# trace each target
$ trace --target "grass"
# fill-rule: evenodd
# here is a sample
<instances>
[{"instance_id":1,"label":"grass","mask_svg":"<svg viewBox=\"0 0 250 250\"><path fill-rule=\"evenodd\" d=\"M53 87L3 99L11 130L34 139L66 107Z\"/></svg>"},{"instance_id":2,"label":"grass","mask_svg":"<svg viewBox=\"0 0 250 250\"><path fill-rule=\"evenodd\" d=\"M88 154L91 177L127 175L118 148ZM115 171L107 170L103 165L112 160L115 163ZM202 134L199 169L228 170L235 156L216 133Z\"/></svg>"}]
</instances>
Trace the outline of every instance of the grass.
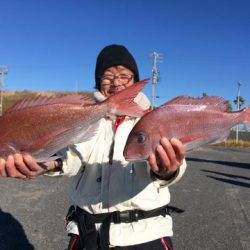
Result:
<instances>
[{"instance_id":1,"label":"grass","mask_svg":"<svg viewBox=\"0 0 250 250\"><path fill-rule=\"evenodd\" d=\"M243 148L250 147L250 141L247 141L239 140L237 143L236 140L228 140L226 141L225 141L215 145L216 146L232 147L236 147Z\"/></svg>"}]
</instances>

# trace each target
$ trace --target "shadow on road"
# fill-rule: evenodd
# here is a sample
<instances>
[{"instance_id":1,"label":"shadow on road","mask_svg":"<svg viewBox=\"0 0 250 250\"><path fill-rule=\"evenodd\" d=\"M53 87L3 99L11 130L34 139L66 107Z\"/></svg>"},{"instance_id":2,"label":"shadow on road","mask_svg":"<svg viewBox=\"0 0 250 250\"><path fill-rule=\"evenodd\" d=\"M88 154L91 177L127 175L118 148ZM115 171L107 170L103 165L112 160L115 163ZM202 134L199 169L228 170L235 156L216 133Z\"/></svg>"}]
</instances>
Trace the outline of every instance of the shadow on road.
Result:
<instances>
[{"instance_id":1,"label":"shadow on road","mask_svg":"<svg viewBox=\"0 0 250 250\"><path fill-rule=\"evenodd\" d=\"M243 176L230 174L223 173L215 171L208 170L202 169L200 170L207 173L210 173L220 175L231 178L237 179L250 180L250 177Z\"/></svg>"},{"instance_id":2,"label":"shadow on road","mask_svg":"<svg viewBox=\"0 0 250 250\"><path fill-rule=\"evenodd\" d=\"M207 175L207 177L220 181L231 184L243 187L250 188L250 184L246 183L233 180L221 178Z\"/></svg>"},{"instance_id":3,"label":"shadow on road","mask_svg":"<svg viewBox=\"0 0 250 250\"><path fill-rule=\"evenodd\" d=\"M4 212L3 212L0 207L0 249L3 250L12 250L16 249L25 250L34 250L34 247L29 242L22 226L11 214Z\"/></svg>"},{"instance_id":4,"label":"shadow on road","mask_svg":"<svg viewBox=\"0 0 250 250\"><path fill-rule=\"evenodd\" d=\"M201 159L197 158L187 157L186 160L188 161L199 162L203 162L210 163L219 164L223 165L237 168L250 169L250 164L248 163L233 162L225 161L209 160L205 159Z\"/></svg>"}]
</instances>

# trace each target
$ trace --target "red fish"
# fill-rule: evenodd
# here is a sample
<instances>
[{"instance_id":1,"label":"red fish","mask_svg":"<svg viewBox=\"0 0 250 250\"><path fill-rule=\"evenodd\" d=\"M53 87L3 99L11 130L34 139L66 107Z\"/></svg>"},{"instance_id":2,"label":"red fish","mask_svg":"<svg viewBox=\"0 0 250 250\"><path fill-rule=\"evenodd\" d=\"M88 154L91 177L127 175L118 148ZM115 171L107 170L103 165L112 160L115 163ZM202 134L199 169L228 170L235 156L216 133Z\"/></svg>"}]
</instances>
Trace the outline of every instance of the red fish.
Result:
<instances>
[{"instance_id":1,"label":"red fish","mask_svg":"<svg viewBox=\"0 0 250 250\"><path fill-rule=\"evenodd\" d=\"M231 128L236 125L242 123L250 123L250 108L243 109L239 111L227 112L227 102L223 99L215 96L199 98L194 98L186 96L179 96L157 108L140 119L129 135L124 151L124 156L126 160L131 161L144 160L148 159L150 153L155 151L161 137L166 137L170 139L174 137L179 139L184 145L187 151L194 149L206 144L222 141L226 139L229 134Z\"/></svg>"},{"instance_id":2,"label":"red fish","mask_svg":"<svg viewBox=\"0 0 250 250\"><path fill-rule=\"evenodd\" d=\"M145 79L121 91L102 102L96 103L87 96L79 95L70 95L54 98L41 97L33 98L27 98L17 102L0 117L0 157L6 159L8 155L18 153L30 153L37 161L42 162L52 160L51 156L61 149L69 145L85 141L89 139L94 135L98 125L98 121L108 113L120 115L126 115L138 117L143 116L143 109L133 101L134 99L149 79Z\"/></svg>"}]
</instances>

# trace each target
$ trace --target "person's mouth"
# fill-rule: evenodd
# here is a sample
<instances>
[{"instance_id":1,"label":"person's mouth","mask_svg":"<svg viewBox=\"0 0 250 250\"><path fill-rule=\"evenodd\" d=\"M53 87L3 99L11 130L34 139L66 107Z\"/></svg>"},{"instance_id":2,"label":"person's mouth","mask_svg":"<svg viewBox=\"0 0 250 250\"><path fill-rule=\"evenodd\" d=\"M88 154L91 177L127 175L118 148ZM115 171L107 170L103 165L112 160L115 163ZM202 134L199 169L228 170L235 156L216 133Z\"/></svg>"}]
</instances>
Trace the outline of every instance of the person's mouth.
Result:
<instances>
[{"instance_id":1,"label":"person's mouth","mask_svg":"<svg viewBox=\"0 0 250 250\"><path fill-rule=\"evenodd\" d=\"M110 88L110 93L115 93L120 91L124 89L121 87L116 87L111 89Z\"/></svg>"}]
</instances>

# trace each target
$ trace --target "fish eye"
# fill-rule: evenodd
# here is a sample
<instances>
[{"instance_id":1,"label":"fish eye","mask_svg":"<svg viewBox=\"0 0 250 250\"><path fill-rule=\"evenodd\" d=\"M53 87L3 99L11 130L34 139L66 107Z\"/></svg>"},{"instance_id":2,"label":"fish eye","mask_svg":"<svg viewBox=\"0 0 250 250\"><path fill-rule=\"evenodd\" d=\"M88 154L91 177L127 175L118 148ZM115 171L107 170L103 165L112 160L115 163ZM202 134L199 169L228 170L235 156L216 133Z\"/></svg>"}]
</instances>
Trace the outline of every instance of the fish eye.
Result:
<instances>
[{"instance_id":1,"label":"fish eye","mask_svg":"<svg viewBox=\"0 0 250 250\"><path fill-rule=\"evenodd\" d=\"M146 138L143 132L139 132L136 134L137 142L139 143L143 143L146 139Z\"/></svg>"}]
</instances>

